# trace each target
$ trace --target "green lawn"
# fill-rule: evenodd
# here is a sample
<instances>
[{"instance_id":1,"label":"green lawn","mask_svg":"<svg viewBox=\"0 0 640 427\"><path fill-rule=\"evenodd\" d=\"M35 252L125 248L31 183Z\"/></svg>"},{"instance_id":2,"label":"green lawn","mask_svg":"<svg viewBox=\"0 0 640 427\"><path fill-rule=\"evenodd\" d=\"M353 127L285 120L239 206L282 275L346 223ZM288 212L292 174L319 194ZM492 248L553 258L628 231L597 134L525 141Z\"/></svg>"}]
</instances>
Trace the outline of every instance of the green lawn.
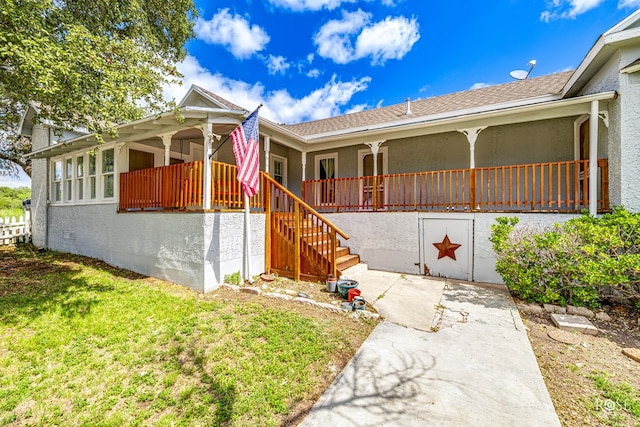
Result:
<instances>
[{"instance_id":1,"label":"green lawn","mask_svg":"<svg viewBox=\"0 0 640 427\"><path fill-rule=\"evenodd\" d=\"M374 325L293 303L273 302L267 298L224 292L204 296L180 287L110 267L92 259L46 251L41 253L25 244L15 248L0 248L0 425L101 425L105 426L140 425L249 425L254 426L279 425L302 404L311 402L355 351Z\"/></svg>"}]
</instances>

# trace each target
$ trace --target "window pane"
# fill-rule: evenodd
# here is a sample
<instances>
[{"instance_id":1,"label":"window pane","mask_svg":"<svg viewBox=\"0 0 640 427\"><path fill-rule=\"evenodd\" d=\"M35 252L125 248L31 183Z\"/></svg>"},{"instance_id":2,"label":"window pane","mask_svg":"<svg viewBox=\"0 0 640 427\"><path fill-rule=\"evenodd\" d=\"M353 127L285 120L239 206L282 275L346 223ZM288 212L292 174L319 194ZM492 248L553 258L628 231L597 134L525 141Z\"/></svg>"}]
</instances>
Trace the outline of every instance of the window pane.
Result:
<instances>
[{"instance_id":1,"label":"window pane","mask_svg":"<svg viewBox=\"0 0 640 427\"><path fill-rule=\"evenodd\" d=\"M78 177L82 177L84 174L83 159L85 159L81 156L76 158L76 176Z\"/></svg>"},{"instance_id":2,"label":"window pane","mask_svg":"<svg viewBox=\"0 0 640 427\"><path fill-rule=\"evenodd\" d=\"M54 185L54 192L53 190L54 196L54 201L61 201L62 199L62 189L61 182L55 182Z\"/></svg>"},{"instance_id":3,"label":"window pane","mask_svg":"<svg viewBox=\"0 0 640 427\"><path fill-rule=\"evenodd\" d=\"M77 196L78 200L82 200L84 197L83 187L84 181L83 179L78 179L77 182L77 189L76 187L77 192Z\"/></svg>"},{"instance_id":4,"label":"window pane","mask_svg":"<svg viewBox=\"0 0 640 427\"><path fill-rule=\"evenodd\" d=\"M112 175L105 175L104 178L104 193L103 197L105 198L109 198L114 196L114 176Z\"/></svg>"},{"instance_id":5,"label":"window pane","mask_svg":"<svg viewBox=\"0 0 640 427\"><path fill-rule=\"evenodd\" d=\"M91 175L95 175L96 173L96 158L95 153L91 153L90 155L89 153L89 163L88 174Z\"/></svg>"},{"instance_id":6,"label":"window pane","mask_svg":"<svg viewBox=\"0 0 640 427\"><path fill-rule=\"evenodd\" d=\"M96 199L96 179L95 177L91 177L89 181L90 191L90 198L92 199Z\"/></svg>"},{"instance_id":7,"label":"window pane","mask_svg":"<svg viewBox=\"0 0 640 427\"><path fill-rule=\"evenodd\" d=\"M73 170L73 160L71 159L66 159L65 164L66 168L65 169L65 177L66 179L70 179L72 178Z\"/></svg>"},{"instance_id":8,"label":"window pane","mask_svg":"<svg viewBox=\"0 0 640 427\"><path fill-rule=\"evenodd\" d=\"M113 149L109 149L102 152L102 173L106 173L113 172L114 170L114 151Z\"/></svg>"},{"instance_id":9,"label":"window pane","mask_svg":"<svg viewBox=\"0 0 640 427\"><path fill-rule=\"evenodd\" d=\"M62 178L62 161L60 160L54 162L54 181L60 181Z\"/></svg>"},{"instance_id":10,"label":"window pane","mask_svg":"<svg viewBox=\"0 0 640 427\"><path fill-rule=\"evenodd\" d=\"M72 181L67 179L65 187L66 195L66 200L68 201L72 200Z\"/></svg>"}]
</instances>

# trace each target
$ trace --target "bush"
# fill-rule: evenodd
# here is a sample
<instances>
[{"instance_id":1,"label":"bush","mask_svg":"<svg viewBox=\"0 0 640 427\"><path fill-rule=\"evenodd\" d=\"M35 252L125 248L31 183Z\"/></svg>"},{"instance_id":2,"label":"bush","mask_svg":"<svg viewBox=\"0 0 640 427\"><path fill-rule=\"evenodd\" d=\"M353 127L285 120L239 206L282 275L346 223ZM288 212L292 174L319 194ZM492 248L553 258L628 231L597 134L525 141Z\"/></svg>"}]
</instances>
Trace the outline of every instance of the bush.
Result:
<instances>
[{"instance_id":1,"label":"bush","mask_svg":"<svg viewBox=\"0 0 640 427\"><path fill-rule=\"evenodd\" d=\"M612 212L596 218L586 214L546 229L534 226L516 227L518 218L499 217L492 227L491 241L497 256L496 269L512 292L520 298L530 301L595 307L605 300L615 300L619 302L626 302L640 306L640 214L627 212L624 208L614 208Z\"/></svg>"}]
</instances>

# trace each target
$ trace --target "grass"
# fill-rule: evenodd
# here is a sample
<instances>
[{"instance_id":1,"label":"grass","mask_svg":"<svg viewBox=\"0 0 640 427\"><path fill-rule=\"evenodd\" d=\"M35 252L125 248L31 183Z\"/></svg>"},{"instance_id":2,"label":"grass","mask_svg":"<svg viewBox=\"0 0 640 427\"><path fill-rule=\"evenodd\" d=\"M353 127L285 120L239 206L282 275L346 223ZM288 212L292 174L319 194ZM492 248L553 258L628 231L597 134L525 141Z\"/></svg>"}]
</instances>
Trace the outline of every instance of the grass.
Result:
<instances>
[{"instance_id":1,"label":"grass","mask_svg":"<svg viewBox=\"0 0 640 427\"><path fill-rule=\"evenodd\" d=\"M627 383L618 383L611 381L610 377L604 372L594 372L588 377L592 380L595 387L601 394L597 398L593 409L604 414L604 419L609 425L616 426L629 425L640 426L640 390L635 389Z\"/></svg>"},{"instance_id":2,"label":"grass","mask_svg":"<svg viewBox=\"0 0 640 427\"><path fill-rule=\"evenodd\" d=\"M300 402L312 400L324 389L335 373L336 368L349 359L374 325L341 316L290 310L280 302L270 305L266 298L224 295L201 295L180 287L110 267L92 259L46 251L41 253L26 245L0 252L0 294L0 425L158 425L258 425L265 426L282 424Z\"/></svg>"}]
</instances>

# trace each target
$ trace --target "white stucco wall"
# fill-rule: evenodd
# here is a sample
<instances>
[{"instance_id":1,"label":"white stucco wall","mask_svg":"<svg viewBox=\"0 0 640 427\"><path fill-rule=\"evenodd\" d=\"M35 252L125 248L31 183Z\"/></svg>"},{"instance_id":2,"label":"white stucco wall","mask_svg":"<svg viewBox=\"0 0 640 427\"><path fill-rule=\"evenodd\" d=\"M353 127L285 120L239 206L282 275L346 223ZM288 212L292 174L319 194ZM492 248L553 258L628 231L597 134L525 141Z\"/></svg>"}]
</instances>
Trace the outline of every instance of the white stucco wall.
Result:
<instances>
[{"instance_id":1,"label":"white stucco wall","mask_svg":"<svg viewBox=\"0 0 640 427\"><path fill-rule=\"evenodd\" d=\"M424 219L428 220L430 215L438 219L447 218L447 213L429 214L414 212L384 213L386 212L368 213L358 213L326 214L325 216L348 234L351 238L343 242L343 246L348 246L352 253L360 255L362 261L368 263L369 268L412 274L422 274L420 263L420 244L419 221ZM555 223L561 223L579 215L573 214L517 214L495 213L465 214L473 219L473 263L472 280L479 282L502 283L502 278L495 272L495 257L490 240L491 228L498 216L517 216L520 220L518 227L533 223L551 227Z\"/></svg>"},{"instance_id":2,"label":"white stucco wall","mask_svg":"<svg viewBox=\"0 0 640 427\"><path fill-rule=\"evenodd\" d=\"M215 289L223 280L226 275L243 271L243 259L242 252L244 237L244 213L226 212L224 213L204 213L204 235L206 260L204 264L205 285L204 292ZM250 271L251 276L264 272L265 242L265 215L253 213L250 217L251 225L251 248Z\"/></svg>"},{"instance_id":3,"label":"white stucco wall","mask_svg":"<svg viewBox=\"0 0 640 427\"><path fill-rule=\"evenodd\" d=\"M184 285L201 292L214 290L226 275L242 270L243 215L239 213L117 213L115 204L50 207L49 248L56 250L95 257L115 266ZM262 273L264 266L264 215L251 214L252 238L252 274Z\"/></svg>"}]
</instances>

